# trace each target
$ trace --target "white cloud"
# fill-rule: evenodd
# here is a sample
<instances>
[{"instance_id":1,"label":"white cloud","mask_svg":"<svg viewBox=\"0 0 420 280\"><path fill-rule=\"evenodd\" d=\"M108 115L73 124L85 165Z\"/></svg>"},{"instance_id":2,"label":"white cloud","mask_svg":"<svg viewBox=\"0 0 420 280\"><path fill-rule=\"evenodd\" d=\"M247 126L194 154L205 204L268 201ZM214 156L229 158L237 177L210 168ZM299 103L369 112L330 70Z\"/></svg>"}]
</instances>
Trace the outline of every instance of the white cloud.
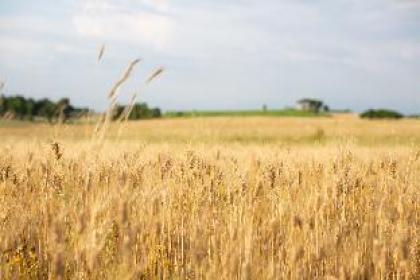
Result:
<instances>
[{"instance_id":1,"label":"white cloud","mask_svg":"<svg viewBox=\"0 0 420 280\"><path fill-rule=\"evenodd\" d=\"M73 19L73 23L78 33L85 36L106 41L115 41L123 43L135 44L140 45L145 44L157 48L161 48L165 47L168 40L171 35L172 27L172 23L169 17L156 13L137 10L133 10L125 9L117 5L112 1L87 1L82 9L76 13Z\"/></svg>"},{"instance_id":2,"label":"white cloud","mask_svg":"<svg viewBox=\"0 0 420 280\"><path fill-rule=\"evenodd\" d=\"M42 43L38 41L29 39L20 38L16 38L9 36L2 36L1 39L2 43L0 45L0 54L6 54L10 57L21 57L27 59L35 55L41 54L45 49Z\"/></svg>"},{"instance_id":3,"label":"white cloud","mask_svg":"<svg viewBox=\"0 0 420 280\"><path fill-rule=\"evenodd\" d=\"M156 105L174 109L178 106L223 106L224 100L232 100L232 106L258 106L266 99L281 106L283 102L293 102L297 95L316 95L327 100L352 100L358 106L369 101L366 96L371 93L381 100L388 100L396 94L414 99L414 89L420 86L417 75L420 70L420 35L419 0L372 0L368 1L350 0L313 1L303 0L236 0L231 1L219 0L205 1L183 0L97 0L60 1L38 0L36 4L16 12L0 15L0 71L12 75L16 89L27 87L28 93L71 92L83 105L88 95L93 105L98 99L89 92L103 92L104 80L112 81L126 62L140 54L145 60L137 73L140 77L159 64L167 65L168 73L153 90L152 100L160 100ZM107 45L106 59L99 65L95 64L97 46L103 43ZM29 67L36 67L37 72L45 71L35 79ZM168 93L176 93L176 101L166 99ZM411 105L401 99L397 102L407 108ZM57 81L54 86L48 87L52 80ZM91 75L97 75L96 81ZM86 83L92 88L86 89Z\"/></svg>"}]
</instances>

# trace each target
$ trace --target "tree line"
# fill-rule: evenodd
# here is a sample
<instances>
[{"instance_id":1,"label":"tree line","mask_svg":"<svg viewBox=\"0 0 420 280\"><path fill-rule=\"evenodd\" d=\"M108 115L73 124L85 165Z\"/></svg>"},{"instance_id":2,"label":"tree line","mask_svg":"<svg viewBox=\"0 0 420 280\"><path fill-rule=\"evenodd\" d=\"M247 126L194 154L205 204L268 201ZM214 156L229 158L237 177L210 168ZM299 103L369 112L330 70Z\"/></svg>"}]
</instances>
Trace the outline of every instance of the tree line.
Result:
<instances>
[{"instance_id":1,"label":"tree line","mask_svg":"<svg viewBox=\"0 0 420 280\"><path fill-rule=\"evenodd\" d=\"M406 117L401 113L393 110L387 109L370 109L363 112L358 116L365 119L400 119ZM321 100L314 99L310 98L305 98L297 101L298 107L300 110L312 112L317 114L322 112L327 113L325 112L330 112L330 107ZM410 117L415 117L414 115Z\"/></svg>"},{"instance_id":2,"label":"tree line","mask_svg":"<svg viewBox=\"0 0 420 280\"><path fill-rule=\"evenodd\" d=\"M69 98L63 98L55 102L47 98L37 100L32 98L26 98L20 95L8 96L0 95L0 116L8 119L27 120L31 121L36 120L46 120L50 122L57 120L67 121L69 118L88 113L89 110L85 108L77 108L71 104Z\"/></svg>"},{"instance_id":3,"label":"tree line","mask_svg":"<svg viewBox=\"0 0 420 280\"><path fill-rule=\"evenodd\" d=\"M10 119L34 121L41 120L39 121L58 122L66 122L72 119L77 119L87 115L92 111L87 108L79 108L71 104L70 99L68 98L63 98L55 102L47 98L37 100L32 98L26 98L20 95L8 96L0 95L0 118L5 119ZM137 103L132 105L128 119L131 120L156 118L161 117L161 110L158 108L149 108L146 103ZM113 115L115 120L120 118L127 106L117 105Z\"/></svg>"}]
</instances>

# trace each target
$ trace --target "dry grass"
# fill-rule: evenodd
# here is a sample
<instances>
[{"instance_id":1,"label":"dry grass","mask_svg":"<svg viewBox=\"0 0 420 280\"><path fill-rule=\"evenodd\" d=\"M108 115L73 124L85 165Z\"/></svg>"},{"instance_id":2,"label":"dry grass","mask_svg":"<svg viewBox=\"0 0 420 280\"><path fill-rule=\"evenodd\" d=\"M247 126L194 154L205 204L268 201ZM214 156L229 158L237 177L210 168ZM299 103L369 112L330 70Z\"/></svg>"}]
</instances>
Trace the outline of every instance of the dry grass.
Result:
<instances>
[{"instance_id":1,"label":"dry grass","mask_svg":"<svg viewBox=\"0 0 420 280\"><path fill-rule=\"evenodd\" d=\"M109 99L116 99L118 90L119 90L122 85L129 79L131 74L135 67L141 60L142 59L136 59L132 61L124 72L120 79L114 84L108 96Z\"/></svg>"},{"instance_id":2,"label":"dry grass","mask_svg":"<svg viewBox=\"0 0 420 280\"><path fill-rule=\"evenodd\" d=\"M117 142L118 125L111 126L108 140L100 145L90 140L92 125L79 125L54 127L43 125L0 126L2 141L0 145L0 278L107 279L315 279L382 279L386 278L415 279L420 276L420 247L417 231L419 227L420 153L420 122L412 120L372 122L349 118L300 119L250 118L207 118L129 122Z\"/></svg>"},{"instance_id":3,"label":"dry grass","mask_svg":"<svg viewBox=\"0 0 420 280\"><path fill-rule=\"evenodd\" d=\"M105 44L103 44L100 48L97 60L99 62L101 61L105 52Z\"/></svg>"},{"instance_id":4,"label":"dry grass","mask_svg":"<svg viewBox=\"0 0 420 280\"><path fill-rule=\"evenodd\" d=\"M164 72L164 68L160 67L162 68L159 68L153 72L152 73L148 78L146 81L146 84L149 84L150 83L158 77Z\"/></svg>"}]
</instances>

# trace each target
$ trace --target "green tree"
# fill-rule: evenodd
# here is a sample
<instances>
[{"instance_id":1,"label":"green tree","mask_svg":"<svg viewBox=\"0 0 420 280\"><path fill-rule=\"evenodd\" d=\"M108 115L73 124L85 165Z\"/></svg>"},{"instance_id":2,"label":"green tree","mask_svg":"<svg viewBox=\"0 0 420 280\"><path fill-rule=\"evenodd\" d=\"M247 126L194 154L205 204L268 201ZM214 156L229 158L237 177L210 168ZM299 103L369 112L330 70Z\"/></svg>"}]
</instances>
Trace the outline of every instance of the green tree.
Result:
<instances>
[{"instance_id":1,"label":"green tree","mask_svg":"<svg viewBox=\"0 0 420 280\"><path fill-rule=\"evenodd\" d=\"M152 114L152 118L160 118L162 115L161 110L158 108L155 108L151 109Z\"/></svg>"},{"instance_id":2,"label":"green tree","mask_svg":"<svg viewBox=\"0 0 420 280\"><path fill-rule=\"evenodd\" d=\"M70 102L69 98L63 98L59 100L56 105L56 108L60 122L66 122L70 118L71 114L74 110L74 108L70 103Z\"/></svg>"},{"instance_id":3,"label":"green tree","mask_svg":"<svg viewBox=\"0 0 420 280\"><path fill-rule=\"evenodd\" d=\"M362 118L373 119L400 119L404 117L404 115L398 112L392 110L386 109L370 109L360 114L361 119Z\"/></svg>"},{"instance_id":4,"label":"green tree","mask_svg":"<svg viewBox=\"0 0 420 280\"><path fill-rule=\"evenodd\" d=\"M321 100L306 98L302 99L297 101L297 102L301 109L306 111L310 111L315 113L319 113L321 110L322 109L328 108L328 110L329 110L328 106L322 101Z\"/></svg>"},{"instance_id":5,"label":"green tree","mask_svg":"<svg viewBox=\"0 0 420 280\"><path fill-rule=\"evenodd\" d=\"M50 123L53 119L53 118L57 116L57 113L56 106L53 102L46 98L45 98L36 102L35 108L35 112L36 116L42 117L47 119Z\"/></svg>"},{"instance_id":6,"label":"green tree","mask_svg":"<svg viewBox=\"0 0 420 280\"><path fill-rule=\"evenodd\" d=\"M26 109L27 111L26 104L26 100L24 97L17 95L19 96L14 96L9 98L7 104L7 111L10 112L14 113L18 118L22 119L26 114Z\"/></svg>"},{"instance_id":7,"label":"green tree","mask_svg":"<svg viewBox=\"0 0 420 280\"><path fill-rule=\"evenodd\" d=\"M153 118L157 118L161 117L161 110L158 108L149 108L147 104L145 103L135 103L131 109L131 111L128 117L129 120L149 119ZM118 105L117 105L114 110L113 117L114 120L121 118L123 113L127 110L126 106Z\"/></svg>"},{"instance_id":8,"label":"green tree","mask_svg":"<svg viewBox=\"0 0 420 280\"><path fill-rule=\"evenodd\" d=\"M32 121L34 117L35 112L36 102L34 99L30 98L26 100L26 109L25 118Z\"/></svg>"},{"instance_id":9,"label":"green tree","mask_svg":"<svg viewBox=\"0 0 420 280\"><path fill-rule=\"evenodd\" d=\"M7 99L4 95L0 95L0 116L4 115L3 114L7 112Z\"/></svg>"}]
</instances>

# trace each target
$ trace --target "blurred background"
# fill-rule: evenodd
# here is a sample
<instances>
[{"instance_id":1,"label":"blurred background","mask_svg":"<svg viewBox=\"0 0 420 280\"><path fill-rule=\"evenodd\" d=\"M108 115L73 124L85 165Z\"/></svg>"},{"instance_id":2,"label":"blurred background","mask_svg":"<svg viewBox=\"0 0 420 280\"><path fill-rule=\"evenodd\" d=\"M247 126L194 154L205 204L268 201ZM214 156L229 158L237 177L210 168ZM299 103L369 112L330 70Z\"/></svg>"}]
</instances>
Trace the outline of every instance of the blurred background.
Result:
<instances>
[{"instance_id":1,"label":"blurred background","mask_svg":"<svg viewBox=\"0 0 420 280\"><path fill-rule=\"evenodd\" d=\"M38 99L46 97L56 100L67 96L77 106L103 110L107 105L107 93L130 62L136 58L144 58L122 90L121 98L128 102L131 92L139 88L142 82L153 69L162 66L166 69L164 77L141 93L141 100L165 110L246 109L262 108L263 104L270 109L293 106L297 100L307 97L323 100L332 108L349 109L359 112L372 107L391 108L407 114L420 113L420 2L413 0L376 0L364 1L342 0L309 1L275 0L260 1L246 0L223 1L161 0L121 0L47 1L3 0L0 4L0 80L6 83L2 92L7 95L21 95ZM96 57L103 43L106 47L103 59L99 64Z\"/></svg>"}]
</instances>

